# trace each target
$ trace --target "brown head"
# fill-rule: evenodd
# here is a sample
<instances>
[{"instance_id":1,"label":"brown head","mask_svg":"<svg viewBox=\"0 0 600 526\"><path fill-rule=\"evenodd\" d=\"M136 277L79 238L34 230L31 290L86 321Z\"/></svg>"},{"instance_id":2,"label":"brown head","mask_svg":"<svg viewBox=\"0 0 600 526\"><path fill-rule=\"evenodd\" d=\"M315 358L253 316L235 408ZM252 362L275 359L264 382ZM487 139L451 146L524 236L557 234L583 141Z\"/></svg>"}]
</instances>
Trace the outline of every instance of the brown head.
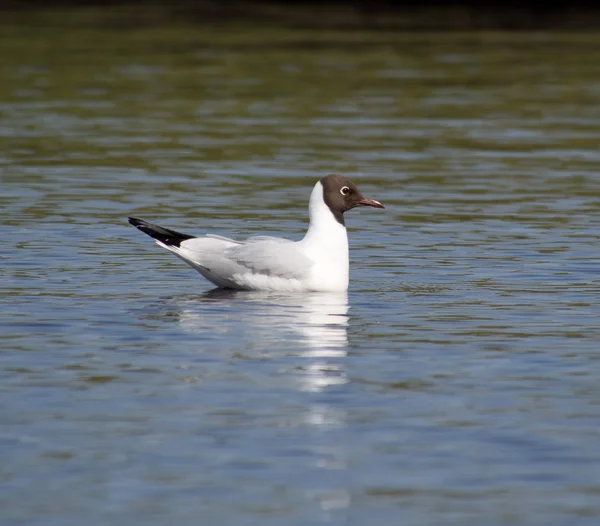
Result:
<instances>
[{"instance_id":1,"label":"brown head","mask_svg":"<svg viewBox=\"0 0 600 526\"><path fill-rule=\"evenodd\" d=\"M323 187L323 196L324 200L336 219L340 224L345 225L343 214L346 211L359 206L368 206L376 208L385 208L380 202L364 197L358 189L349 179L337 174L331 174L324 177L320 181Z\"/></svg>"}]
</instances>

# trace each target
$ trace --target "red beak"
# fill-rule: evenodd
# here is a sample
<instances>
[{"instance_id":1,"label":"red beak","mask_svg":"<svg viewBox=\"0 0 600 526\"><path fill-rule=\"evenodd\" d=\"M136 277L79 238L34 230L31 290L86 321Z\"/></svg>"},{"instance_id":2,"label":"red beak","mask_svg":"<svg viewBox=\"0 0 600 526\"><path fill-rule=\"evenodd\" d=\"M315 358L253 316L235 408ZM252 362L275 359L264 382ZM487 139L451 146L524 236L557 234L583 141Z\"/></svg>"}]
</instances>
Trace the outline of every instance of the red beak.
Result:
<instances>
[{"instance_id":1,"label":"red beak","mask_svg":"<svg viewBox=\"0 0 600 526\"><path fill-rule=\"evenodd\" d=\"M370 207L385 209L384 205L377 201L372 199L366 198L364 198L359 201L358 200L358 205L365 206L372 206Z\"/></svg>"}]
</instances>

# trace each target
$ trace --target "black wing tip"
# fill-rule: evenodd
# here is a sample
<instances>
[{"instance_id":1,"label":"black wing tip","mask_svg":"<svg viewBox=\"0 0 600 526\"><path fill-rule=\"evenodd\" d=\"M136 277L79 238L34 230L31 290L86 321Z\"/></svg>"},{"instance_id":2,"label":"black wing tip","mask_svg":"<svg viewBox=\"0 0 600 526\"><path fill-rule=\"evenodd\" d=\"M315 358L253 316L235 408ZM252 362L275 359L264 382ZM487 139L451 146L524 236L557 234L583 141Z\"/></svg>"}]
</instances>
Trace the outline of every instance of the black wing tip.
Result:
<instances>
[{"instance_id":1,"label":"black wing tip","mask_svg":"<svg viewBox=\"0 0 600 526\"><path fill-rule=\"evenodd\" d=\"M128 220L129 224L130 224L137 227L138 226L146 223L145 221L134 217L128 217Z\"/></svg>"},{"instance_id":2,"label":"black wing tip","mask_svg":"<svg viewBox=\"0 0 600 526\"><path fill-rule=\"evenodd\" d=\"M169 229L152 224L144 220L132 217L128 217L128 222L132 225L151 237L169 246L174 246L179 247L182 242L189 239L193 239L195 236L185 234Z\"/></svg>"}]
</instances>

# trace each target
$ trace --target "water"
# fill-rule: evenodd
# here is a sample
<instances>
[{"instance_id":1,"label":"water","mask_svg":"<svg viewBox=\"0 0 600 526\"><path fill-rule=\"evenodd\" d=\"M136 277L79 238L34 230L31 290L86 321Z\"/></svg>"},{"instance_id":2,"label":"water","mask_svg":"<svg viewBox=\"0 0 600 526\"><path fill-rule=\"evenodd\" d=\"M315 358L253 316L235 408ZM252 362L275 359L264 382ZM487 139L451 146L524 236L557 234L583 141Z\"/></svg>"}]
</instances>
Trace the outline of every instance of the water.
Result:
<instances>
[{"instance_id":1,"label":"water","mask_svg":"<svg viewBox=\"0 0 600 526\"><path fill-rule=\"evenodd\" d=\"M0 333L0 516L4 524L215 524L596 525L600 517L600 324L598 255L600 196L600 36L590 33L473 33L405 34L389 32L307 30L166 20L114 30L111 15L87 12L3 14L0 83L2 285ZM352 177L366 194L384 202L388 209L350 211L351 285L348 295L296 295L214 292L201 277L126 223L129 214L192 233L212 232L238 237L259 233L299 238L306 227L306 202L316 179L333 170Z\"/></svg>"}]
</instances>

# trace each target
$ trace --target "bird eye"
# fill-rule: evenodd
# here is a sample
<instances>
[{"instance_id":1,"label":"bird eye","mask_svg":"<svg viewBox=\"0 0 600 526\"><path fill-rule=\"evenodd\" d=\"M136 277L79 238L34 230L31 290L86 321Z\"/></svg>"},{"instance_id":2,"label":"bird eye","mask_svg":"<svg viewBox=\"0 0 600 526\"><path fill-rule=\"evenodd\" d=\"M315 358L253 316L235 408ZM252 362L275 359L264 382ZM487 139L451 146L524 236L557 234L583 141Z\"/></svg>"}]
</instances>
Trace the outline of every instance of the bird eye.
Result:
<instances>
[{"instance_id":1,"label":"bird eye","mask_svg":"<svg viewBox=\"0 0 600 526\"><path fill-rule=\"evenodd\" d=\"M340 193L345 196L349 195L350 191L350 188L347 186L345 186L341 188Z\"/></svg>"}]
</instances>

